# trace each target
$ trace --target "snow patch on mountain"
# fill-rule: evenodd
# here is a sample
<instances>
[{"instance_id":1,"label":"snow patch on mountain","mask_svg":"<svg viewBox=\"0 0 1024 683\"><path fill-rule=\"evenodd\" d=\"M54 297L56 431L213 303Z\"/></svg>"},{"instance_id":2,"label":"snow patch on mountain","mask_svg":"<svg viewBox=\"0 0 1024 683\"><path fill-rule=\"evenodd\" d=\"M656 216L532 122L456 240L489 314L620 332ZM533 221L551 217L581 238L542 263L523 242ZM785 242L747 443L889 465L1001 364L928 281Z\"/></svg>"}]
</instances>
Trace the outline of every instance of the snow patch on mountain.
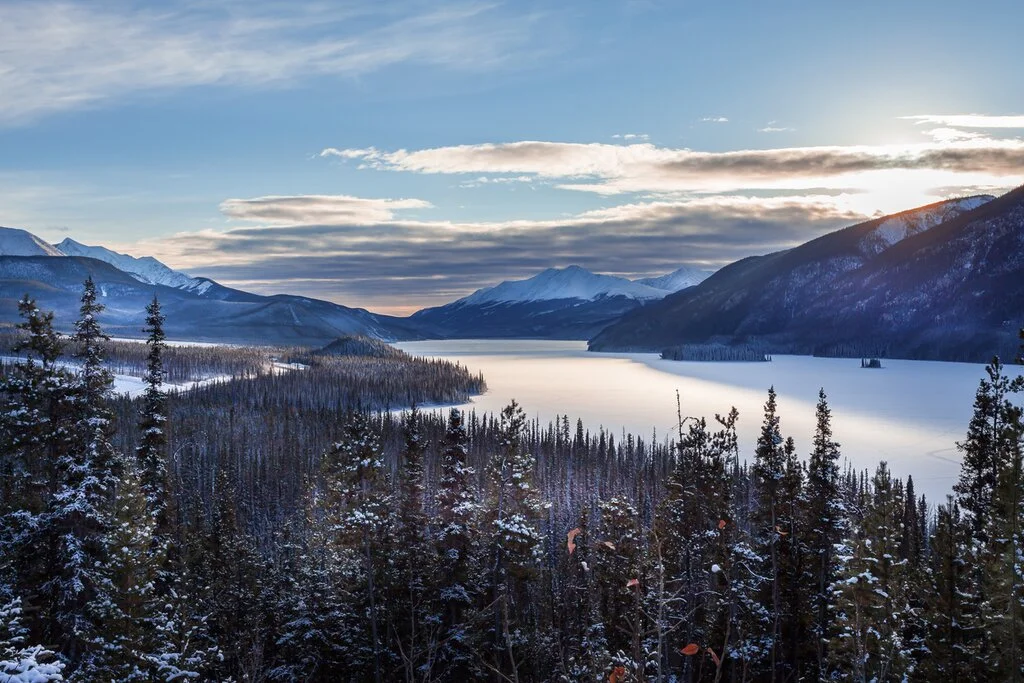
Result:
<instances>
[{"instance_id":1,"label":"snow patch on mountain","mask_svg":"<svg viewBox=\"0 0 1024 683\"><path fill-rule=\"evenodd\" d=\"M211 285L208 280L192 277L170 268L153 257L143 257L139 258L115 252L104 247L84 245L70 238L66 238L55 247L62 255L93 258L107 263L127 273L143 283L167 286L201 293Z\"/></svg>"},{"instance_id":2,"label":"snow patch on mountain","mask_svg":"<svg viewBox=\"0 0 1024 683\"><path fill-rule=\"evenodd\" d=\"M709 277L713 271L699 269L688 266L684 266L672 272L658 277L641 278L632 282L651 287L671 293L699 284Z\"/></svg>"},{"instance_id":3,"label":"snow patch on mountain","mask_svg":"<svg viewBox=\"0 0 1024 683\"><path fill-rule=\"evenodd\" d=\"M481 289L455 303L465 305L478 305L498 303L530 302L569 299L592 301L602 297L620 296L636 300L650 300L664 298L666 291L613 276L595 274L575 265L562 269L550 268L526 280L505 281L493 287Z\"/></svg>"},{"instance_id":4,"label":"snow patch on mountain","mask_svg":"<svg viewBox=\"0 0 1024 683\"><path fill-rule=\"evenodd\" d=\"M951 200L927 207L894 215L881 222L864 237L861 246L866 252L876 254L909 237L928 230L942 223L981 206L994 198L988 195L980 195Z\"/></svg>"},{"instance_id":5,"label":"snow patch on mountain","mask_svg":"<svg viewBox=\"0 0 1024 683\"><path fill-rule=\"evenodd\" d=\"M13 228L0 227L0 255L7 256L65 256L60 250L42 240L36 236L24 230Z\"/></svg>"}]
</instances>

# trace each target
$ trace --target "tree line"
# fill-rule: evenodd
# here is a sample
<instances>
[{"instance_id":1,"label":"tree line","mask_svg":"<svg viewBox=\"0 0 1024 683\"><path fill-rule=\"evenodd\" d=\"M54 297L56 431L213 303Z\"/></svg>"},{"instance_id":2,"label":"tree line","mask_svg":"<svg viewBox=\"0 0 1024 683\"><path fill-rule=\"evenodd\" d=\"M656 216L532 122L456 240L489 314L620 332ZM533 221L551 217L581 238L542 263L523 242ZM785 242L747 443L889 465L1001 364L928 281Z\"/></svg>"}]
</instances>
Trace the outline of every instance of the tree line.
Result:
<instances>
[{"instance_id":1,"label":"tree line","mask_svg":"<svg viewBox=\"0 0 1024 683\"><path fill-rule=\"evenodd\" d=\"M244 379L181 394L163 391L163 318L155 300L147 312L147 393L134 401L113 398L103 358L95 290L87 282L73 339L78 370L62 365L51 316L22 300L26 358L3 377L0 423L0 681L84 680L339 681L783 681L1022 680L1024 625L1024 420L1018 398L1024 384L994 359L979 385L965 438L961 476L947 500L933 507L883 463L870 473L844 468L824 390L819 395L815 436L805 458L785 432L770 389L754 453L740 453L735 409L711 421L682 417L670 441L589 431L565 417L543 427L513 401L497 416L451 411L374 412L356 393L314 387L316 376L300 372Z\"/></svg>"}]
</instances>

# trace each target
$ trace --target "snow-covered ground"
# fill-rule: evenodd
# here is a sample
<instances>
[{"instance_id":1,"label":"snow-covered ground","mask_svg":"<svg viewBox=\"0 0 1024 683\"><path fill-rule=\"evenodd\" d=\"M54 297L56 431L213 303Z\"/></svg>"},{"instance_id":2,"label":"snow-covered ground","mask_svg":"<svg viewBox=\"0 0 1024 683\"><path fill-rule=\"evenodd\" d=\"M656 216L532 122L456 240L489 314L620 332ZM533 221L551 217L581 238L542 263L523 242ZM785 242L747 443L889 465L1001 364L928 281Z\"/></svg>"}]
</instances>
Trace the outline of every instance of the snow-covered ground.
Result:
<instances>
[{"instance_id":1,"label":"snow-covered ground","mask_svg":"<svg viewBox=\"0 0 1024 683\"><path fill-rule=\"evenodd\" d=\"M145 391L145 384L141 376L121 374L115 374L113 390L116 394L132 397L140 396ZM230 379L230 375L217 375L190 382L180 383L165 383L165 388L170 391L179 391L197 388ZM0 361L6 364L20 362L20 358L13 356L0 356ZM65 360L58 363L61 367L72 369L78 368L77 364Z\"/></svg>"}]
</instances>

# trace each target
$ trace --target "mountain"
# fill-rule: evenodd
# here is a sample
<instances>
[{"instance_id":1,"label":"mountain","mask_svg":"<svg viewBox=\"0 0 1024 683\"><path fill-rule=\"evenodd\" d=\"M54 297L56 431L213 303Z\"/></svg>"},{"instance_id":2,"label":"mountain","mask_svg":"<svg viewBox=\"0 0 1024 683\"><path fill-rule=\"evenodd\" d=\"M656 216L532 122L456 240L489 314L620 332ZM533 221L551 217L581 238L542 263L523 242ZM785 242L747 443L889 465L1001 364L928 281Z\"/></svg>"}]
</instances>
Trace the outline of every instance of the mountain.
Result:
<instances>
[{"instance_id":1,"label":"mountain","mask_svg":"<svg viewBox=\"0 0 1024 683\"><path fill-rule=\"evenodd\" d=\"M771 352L985 361L994 353L1012 353L1024 313L1024 187L996 199L986 196L954 199L862 223L826 235L787 251L743 259L720 270L701 284L630 313L592 338L591 350L659 350L676 344L761 344Z\"/></svg>"},{"instance_id":2,"label":"mountain","mask_svg":"<svg viewBox=\"0 0 1024 683\"><path fill-rule=\"evenodd\" d=\"M666 291L618 277L596 274L575 265L562 269L550 268L526 280L514 281L505 281L493 287L481 289L469 296L454 302L469 305L482 305L494 303L529 302L575 299L582 301L593 301L602 297L623 297L636 300L658 299L664 297Z\"/></svg>"},{"instance_id":3,"label":"mountain","mask_svg":"<svg viewBox=\"0 0 1024 683\"><path fill-rule=\"evenodd\" d=\"M24 230L14 228L0 227L0 256L59 256L63 255L60 251L36 236Z\"/></svg>"},{"instance_id":4,"label":"mountain","mask_svg":"<svg viewBox=\"0 0 1024 683\"><path fill-rule=\"evenodd\" d=\"M157 295L168 320L164 328L171 339L241 343L322 345L345 335L359 335L388 340L414 339L422 337L407 320L378 314L325 301L290 295L264 296L226 287L206 278L193 278L171 269L153 258L135 258L100 247L90 247L68 239L53 247L24 230L0 229L0 321L9 325L18 321L17 302L26 294L37 300L40 308L55 311L57 328L68 332L77 316L83 280L91 276L97 285L101 302L107 307L101 319L107 332L113 336L140 337L146 305Z\"/></svg>"},{"instance_id":5,"label":"mountain","mask_svg":"<svg viewBox=\"0 0 1024 683\"><path fill-rule=\"evenodd\" d=\"M671 293L693 286L697 285L709 277L713 271L699 269L688 266L683 266L675 271L659 277L645 278L634 280L633 282Z\"/></svg>"},{"instance_id":6,"label":"mountain","mask_svg":"<svg viewBox=\"0 0 1024 683\"><path fill-rule=\"evenodd\" d=\"M103 261L135 277L140 281L149 284L158 284L180 289L192 289L210 281L200 278L194 278L170 268L153 257L138 258L116 252L101 246L87 246L68 237L54 247L65 256L78 256L92 258Z\"/></svg>"},{"instance_id":7,"label":"mountain","mask_svg":"<svg viewBox=\"0 0 1024 683\"><path fill-rule=\"evenodd\" d=\"M659 300L671 292L667 289L655 287L640 281L593 273L576 265L561 269L551 268L525 280L506 281L492 287L481 289L468 296L441 307L422 309L408 319L430 336L461 338L534 338L587 339L624 314L651 301ZM660 278L673 283L683 280L683 276L673 279L677 272Z\"/></svg>"}]
</instances>

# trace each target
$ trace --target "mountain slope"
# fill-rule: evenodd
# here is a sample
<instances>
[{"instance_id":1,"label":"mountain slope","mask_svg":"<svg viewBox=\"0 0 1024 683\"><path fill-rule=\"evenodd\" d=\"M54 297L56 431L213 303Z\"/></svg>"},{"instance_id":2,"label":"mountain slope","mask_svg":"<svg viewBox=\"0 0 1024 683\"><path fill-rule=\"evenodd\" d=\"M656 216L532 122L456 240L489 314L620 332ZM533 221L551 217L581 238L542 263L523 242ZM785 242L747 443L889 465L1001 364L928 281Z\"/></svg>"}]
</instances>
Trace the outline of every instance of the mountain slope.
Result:
<instances>
[{"instance_id":1,"label":"mountain slope","mask_svg":"<svg viewBox=\"0 0 1024 683\"><path fill-rule=\"evenodd\" d=\"M14 228L0 227L0 255L5 256L63 256L62 252L31 233L24 230Z\"/></svg>"},{"instance_id":2,"label":"mountain slope","mask_svg":"<svg viewBox=\"0 0 1024 683\"><path fill-rule=\"evenodd\" d=\"M671 273L657 277L637 279L632 282L672 293L692 286L696 286L709 277L714 271L702 270L688 266L684 266Z\"/></svg>"},{"instance_id":3,"label":"mountain slope","mask_svg":"<svg viewBox=\"0 0 1024 683\"><path fill-rule=\"evenodd\" d=\"M174 270L152 257L138 258L116 252L101 246L90 246L82 244L70 238L67 238L55 246L62 254L69 256L79 256L93 258L110 264L122 271L133 275L142 282L149 284L158 284L181 289L191 289L200 285L203 281Z\"/></svg>"},{"instance_id":4,"label":"mountain slope","mask_svg":"<svg viewBox=\"0 0 1024 683\"><path fill-rule=\"evenodd\" d=\"M667 291L622 278L591 273L577 265L561 269L551 268L525 280L503 282L493 287L481 289L468 296L441 307L422 309L408 319L430 336L449 338L534 338L587 339L627 312L649 301L657 300L667 295Z\"/></svg>"},{"instance_id":5,"label":"mountain slope","mask_svg":"<svg viewBox=\"0 0 1024 683\"><path fill-rule=\"evenodd\" d=\"M666 291L622 278L594 273L574 265L562 269L550 268L526 280L505 281L493 287L482 289L453 303L467 305L482 305L492 303L534 302L573 299L584 301L593 301L602 297L623 297L637 300L658 299L664 297Z\"/></svg>"},{"instance_id":6,"label":"mountain slope","mask_svg":"<svg viewBox=\"0 0 1024 683\"><path fill-rule=\"evenodd\" d=\"M627 315L595 337L590 344L592 350L640 349L653 350L680 344L764 342L773 352L817 353L827 355L885 355L897 357L982 360L1011 343L1024 309L1022 264L1024 221L1022 188L995 200L983 196L952 200L859 224L827 235L790 250L742 260L721 270L701 284Z\"/></svg>"},{"instance_id":7,"label":"mountain slope","mask_svg":"<svg viewBox=\"0 0 1024 683\"><path fill-rule=\"evenodd\" d=\"M186 340L270 344L323 344L345 334L356 334L391 340L419 338L419 334L407 321L319 300L285 295L263 296L225 287L204 278L196 278L195 285L182 288L144 282L135 274L125 272L102 260L79 256L0 256L0 322L11 325L18 321L17 302L26 294L35 299L41 308L55 311L57 328L68 332L77 317L82 284L87 277L92 276L106 310L100 319L108 333L117 336L136 337L141 335L146 305L157 295L167 318L165 328L170 338Z\"/></svg>"}]
</instances>

